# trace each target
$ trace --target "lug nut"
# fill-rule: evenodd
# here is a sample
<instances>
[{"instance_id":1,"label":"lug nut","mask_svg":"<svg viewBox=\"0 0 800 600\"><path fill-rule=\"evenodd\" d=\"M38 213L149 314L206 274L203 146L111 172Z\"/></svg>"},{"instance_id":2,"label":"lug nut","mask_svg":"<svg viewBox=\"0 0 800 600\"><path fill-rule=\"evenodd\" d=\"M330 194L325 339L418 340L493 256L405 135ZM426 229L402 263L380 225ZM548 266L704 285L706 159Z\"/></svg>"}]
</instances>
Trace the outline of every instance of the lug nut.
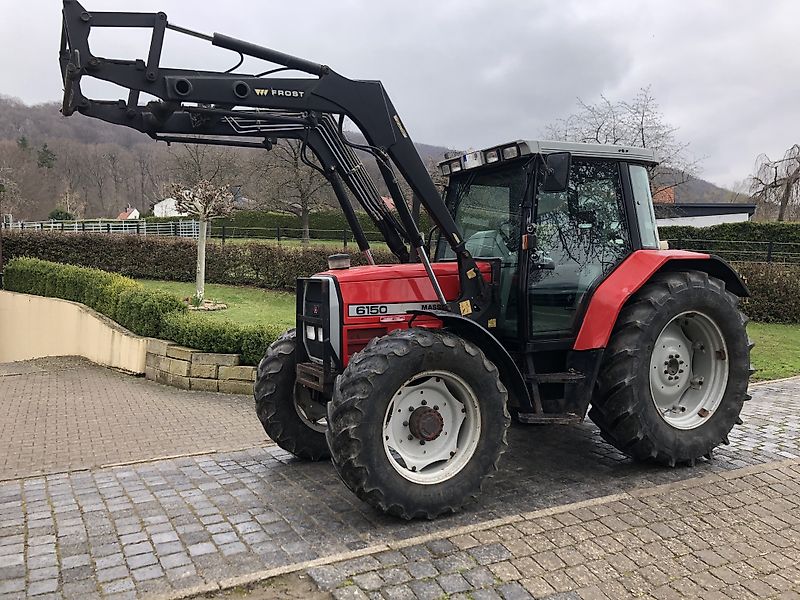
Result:
<instances>
[{"instance_id":1,"label":"lug nut","mask_svg":"<svg viewBox=\"0 0 800 600\"><path fill-rule=\"evenodd\" d=\"M434 405L433 408L434 410L438 411L439 409L438 405Z\"/></svg>"},{"instance_id":2,"label":"lug nut","mask_svg":"<svg viewBox=\"0 0 800 600\"><path fill-rule=\"evenodd\" d=\"M409 408L409 412L413 412L415 410L413 406L410 406Z\"/></svg>"},{"instance_id":3,"label":"lug nut","mask_svg":"<svg viewBox=\"0 0 800 600\"><path fill-rule=\"evenodd\" d=\"M425 445L425 441L424 440L420 440L420 445Z\"/></svg>"},{"instance_id":4,"label":"lug nut","mask_svg":"<svg viewBox=\"0 0 800 600\"><path fill-rule=\"evenodd\" d=\"M409 422L408 421L404 421L403 424L404 427L408 427L409 426Z\"/></svg>"},{"instance_id":5,"label":"lug nut","mask_svg":"<svg viewBox=\"0 0 800 600\"><path fill-rule=\"evenodd\" d=\"M423 405L427 405L427 401L426 400L422 400L421 403Z\"/></svg>"},{"instance_id":6,"label":"lug nut","mask_svg":"<svg viewBox=\"0 0 800 600\"><path fill-rule=\"evenodd\" d=\"M413 440L413 435L408 435L408 439L409 441Z\"/></svg>"}]
</instances>

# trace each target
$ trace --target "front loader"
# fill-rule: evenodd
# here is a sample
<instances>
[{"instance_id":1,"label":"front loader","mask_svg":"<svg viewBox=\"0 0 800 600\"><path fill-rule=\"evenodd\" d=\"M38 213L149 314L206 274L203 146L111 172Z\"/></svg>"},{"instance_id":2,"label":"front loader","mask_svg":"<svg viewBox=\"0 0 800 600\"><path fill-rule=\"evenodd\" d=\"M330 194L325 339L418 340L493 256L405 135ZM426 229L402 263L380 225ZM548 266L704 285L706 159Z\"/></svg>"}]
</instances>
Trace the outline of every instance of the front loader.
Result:
<instances>
[{"instance_id":1,"label":"front loader","mask_svg":"<svg viewBox=\"0 0 800 600\"><path fill-rule=\"evenodd\" d=\"M751 374L746 319L736 304L749 291L726 262L708 254L662 249L655 222L647 170L657 162L652 151L641 148L517 140L445 160L439 165L449 184L441 197L380 81L350 80L323 65L219 34L205 35L170 23L163 13L88 12L75 0L65 0L60 60L65 90L62 114L78 113L140 130L156 140L268 149L279 139L300 140L304 161L327 177L368 266L350 268L348 256L332 255L329 270L297 281L297 325L271 344L259 366L255 390L256 411L268 435L283 448L306 460L331 459L344 483L363 500L385 512L405 518L432 517L457 510L479 493L482 483L498 467L511 418L523 424L573 424L589 415L607 441L632 458L673 466L707 458L737 424ZM259 74L171 69L159 64L166 32L195 36L227 50L277 65ZM96 27L139 27L153 30L147 57L130 61L92 55L88 35ZM355 211L353 198L375 224L398 263L377 265ZM117 101L94 101L81 93L82 77L94 77L129 89L128 97ZM425 240L402 194L404 180L436 225ZM390 211L358 157L362 151L373 155L397 211ZM363 133L365 143L353 143L343 131L346 117ZM303 77L274 77L285 70ZM156 99L140 104L141 93Z\"/></svg>"}]
</instances>

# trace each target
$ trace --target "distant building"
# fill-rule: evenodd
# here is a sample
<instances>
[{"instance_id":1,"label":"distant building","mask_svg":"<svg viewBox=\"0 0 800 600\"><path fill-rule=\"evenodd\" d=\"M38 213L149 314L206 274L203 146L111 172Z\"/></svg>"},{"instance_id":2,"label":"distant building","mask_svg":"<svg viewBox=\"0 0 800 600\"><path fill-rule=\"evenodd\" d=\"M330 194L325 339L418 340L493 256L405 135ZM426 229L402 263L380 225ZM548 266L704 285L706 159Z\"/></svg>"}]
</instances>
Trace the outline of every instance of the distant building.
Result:
<instances>
[{"instance_id":1,"label":"distant building","mask_svg":"<svg viewBox=\"0 0 800 600\"><path fill-rule=\"evenodd\" d=\"M676 203L672 203L654 203L655 212L657 225L661 227L670 226L683 226L704 227L728 223L749 221L755 212L756 204L732 203Z\"/></svg>"},{"instance_id":2,"label":"distant building","mask_svg":"<svg viewBox=\"0 0 800 600\"><path fill-rule=\"evenodd\" d=\"M652 197L654 203L659 204L675 204L675 187L673 186L660 189L655 192Z\"/></svg>"},{"instance_id":3,"label":"distant building","mask_svg":"<svg viewBox=\"0 0 800 600\"><path fill-rule=\"evenodd\" d=\"M117 220L135 220L140 218L140 214L138 210L128 205L125 211L124 211L117 216Z\"/></svg>"},{"instance_id":4,"label":"distant building","mask_svg":"<svg viewBox=\"0 0 800 600\"><path fill-rule=\"evenodd\" d=\"M172 217L187 216L187 213L180 213L177 209L177 201L173 198L165 198L165 199L153 205L153 215L156 217Z\"/></svg>"}]
</instances>

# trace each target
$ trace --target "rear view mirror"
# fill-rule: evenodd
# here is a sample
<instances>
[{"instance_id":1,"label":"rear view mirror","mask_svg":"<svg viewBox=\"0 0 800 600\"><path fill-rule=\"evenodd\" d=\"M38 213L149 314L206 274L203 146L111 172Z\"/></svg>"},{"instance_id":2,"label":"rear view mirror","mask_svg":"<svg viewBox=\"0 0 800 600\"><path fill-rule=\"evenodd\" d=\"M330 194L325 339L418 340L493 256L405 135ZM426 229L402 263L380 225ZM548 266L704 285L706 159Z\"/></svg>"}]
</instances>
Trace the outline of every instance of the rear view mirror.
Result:
<instances>
[{"instance_id":1,"label":"rear view mirror","mask_svg":"<svg viewBox=\"0 0 800 600\"><path fill-rule=\"evenodd\" d=\"M546 174L540 191L556 193L564 192L568 189L569 174L571 163L571 154L568 152L560 152L547 155L545 162Z\"/></svg>"}]
</instances>

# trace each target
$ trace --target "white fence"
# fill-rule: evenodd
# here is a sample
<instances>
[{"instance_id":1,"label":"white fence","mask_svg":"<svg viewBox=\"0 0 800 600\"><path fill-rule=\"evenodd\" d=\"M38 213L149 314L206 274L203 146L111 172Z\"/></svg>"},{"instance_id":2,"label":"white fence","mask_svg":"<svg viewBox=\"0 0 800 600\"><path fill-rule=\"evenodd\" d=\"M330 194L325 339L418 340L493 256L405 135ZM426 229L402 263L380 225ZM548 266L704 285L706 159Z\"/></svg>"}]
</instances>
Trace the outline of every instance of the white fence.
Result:
<instances>
[{"instance_id":1,"label":"white fence","mask_svg":"<svg viewBox=\"0 0 800 600\"><path fill-rule=\"evenodd\" d=\"M24 230L47 231L80 232L99 233L148 235L197 238L199 230L199 222L194 220L166 222L148 222L143 219L133 220L100 220L62 221L47 221L29 222L19 221L2 223L3 230Z\"/></svg>"}]
</instances>

